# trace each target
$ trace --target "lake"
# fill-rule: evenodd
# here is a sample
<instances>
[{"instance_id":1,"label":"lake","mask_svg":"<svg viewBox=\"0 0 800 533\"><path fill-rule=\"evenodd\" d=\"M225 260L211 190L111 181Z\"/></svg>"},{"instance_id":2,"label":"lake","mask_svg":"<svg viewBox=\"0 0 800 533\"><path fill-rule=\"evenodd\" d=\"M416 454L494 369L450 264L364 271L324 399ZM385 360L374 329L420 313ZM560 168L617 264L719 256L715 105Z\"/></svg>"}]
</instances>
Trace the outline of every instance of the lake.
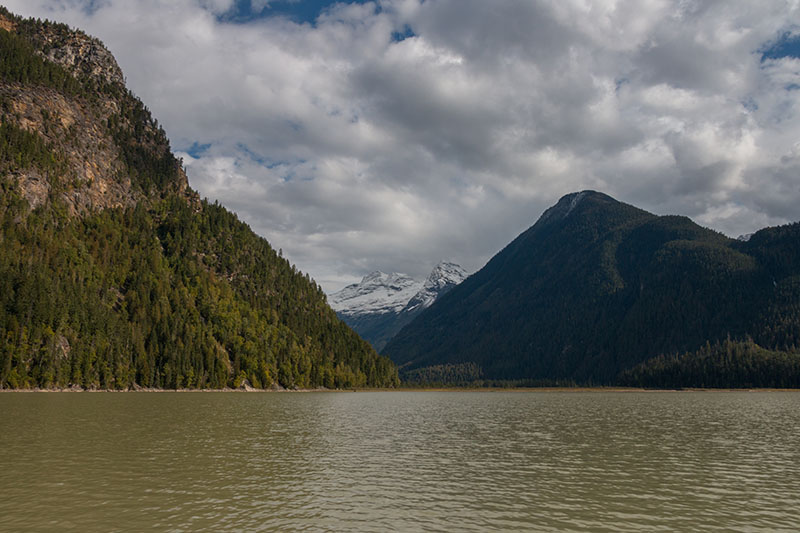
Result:
<instances>
[{"instance_id":1,"label":"lake","mask_svg":"<svg viewBox=\"0 0 800 533\"><path fill-rule=\"evenodd\" d=\"M701 530L750 531L796 531L800 526L800 393L790 392L459 392L179 393L0 393L0 531L176 531L678 531Z\"/></svg>"}]
</instances>

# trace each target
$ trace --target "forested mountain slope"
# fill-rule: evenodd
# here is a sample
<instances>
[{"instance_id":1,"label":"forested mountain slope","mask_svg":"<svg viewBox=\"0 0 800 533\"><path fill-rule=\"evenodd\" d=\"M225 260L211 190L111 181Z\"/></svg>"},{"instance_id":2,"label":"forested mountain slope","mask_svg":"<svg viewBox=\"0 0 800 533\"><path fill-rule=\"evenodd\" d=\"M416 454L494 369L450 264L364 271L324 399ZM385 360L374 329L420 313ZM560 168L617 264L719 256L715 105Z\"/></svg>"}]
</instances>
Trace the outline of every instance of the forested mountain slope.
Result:
<instances>
[{"instance_id":1,"label":"forested mountain slope","mask_svg":"<svg viewBox=\"0 0 800 533\"><path fill-rule=\"evenodd\" d=\"M684 217L653 215L600 193L588 191L567 195L543 214L539 221L496 255L485 267L438 300L392 340L384 351L410 376L434 375L444 369L457 381L460 367L467 378L552 381L604 384L619 383L621 373L655 356L671 357L701 349L707 343L719 343L730 338L743 344L748 354L765 355L765 348L796 358L800 337L800 224L760 230L746 243L701 227ZM648 385L658 383L652 367L624 375L627 384L637 384L636 377L648 375Z\"/></svg>"},{"instance_id":2,"label":"forested mountain slope","mask_svg":"<svg viewBox=\"0 0 800 533\"><path fill-rule=\"evenodd\" d=\"M200 388L237 387L248 381L254 387L310 387L395 386L397 369L336 317L319 286L277 254L273 248L223 207L200 200L188 185L185 174L170 149L166 135L144 105L125 88L121 71L102 43L64 25L21 19L0 8L0 388L67 387L125 389L137 387Z\"/></svg>"}]
</instances>

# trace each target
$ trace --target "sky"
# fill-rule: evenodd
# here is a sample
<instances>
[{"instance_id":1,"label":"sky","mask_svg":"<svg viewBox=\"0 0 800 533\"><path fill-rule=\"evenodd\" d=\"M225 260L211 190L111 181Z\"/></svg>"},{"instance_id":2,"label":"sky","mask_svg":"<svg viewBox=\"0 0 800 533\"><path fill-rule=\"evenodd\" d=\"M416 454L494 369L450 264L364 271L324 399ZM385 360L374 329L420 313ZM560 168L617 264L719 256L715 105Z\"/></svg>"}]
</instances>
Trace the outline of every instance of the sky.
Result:
<instances>
[{"instance_id":1,"label":"sky","mask_svg":"<svg viewBox=\"0 0 800 533\"><path fill-rule=\"evenodd\" d=\"M680 214L732 237L800 219L800 0L494 0L383 0L348 3L276 0L8 0L3 3L14 13L65 22L101 39L119 61L129 85L164 127L196 191L228 207L330 293L374 270L403 272L423 279L439 260L455 261L472 273L539 218L543 211L567 193L591 188L658 214Z\"/></svg>"}]
</instances>

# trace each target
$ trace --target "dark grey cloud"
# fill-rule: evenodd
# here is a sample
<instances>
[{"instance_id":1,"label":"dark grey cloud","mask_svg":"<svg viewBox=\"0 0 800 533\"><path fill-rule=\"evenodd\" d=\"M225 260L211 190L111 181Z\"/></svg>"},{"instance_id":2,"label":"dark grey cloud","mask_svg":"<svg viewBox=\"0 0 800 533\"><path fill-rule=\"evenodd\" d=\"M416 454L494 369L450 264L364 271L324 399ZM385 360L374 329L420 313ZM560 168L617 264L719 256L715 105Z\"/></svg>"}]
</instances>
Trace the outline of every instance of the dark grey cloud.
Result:
<instances>
[{"instance_id":1,"label":"dark grey cloud","mask_svg":"<svg viewBox=\"0 0 800 533\"><path fill-rule=\"evenodd\" d=\"M639 0L577 1L390 0L329 7L312 25L278 17L226 23L234 0L11 0L7 7L20 13L65 21L100 37L118 58L132 88L153 110L177 149L184 152L190 183L204 195L224 203L331 291L373 269L404 271L422 277L440 259L454 260L474 271L564 194L584 188L598 189L655 212L683 214L733 236L797 218L800 123L800 60L790 54L764 54L800 26L797 4L778 0Z\"/></svg>"}]
</instances>

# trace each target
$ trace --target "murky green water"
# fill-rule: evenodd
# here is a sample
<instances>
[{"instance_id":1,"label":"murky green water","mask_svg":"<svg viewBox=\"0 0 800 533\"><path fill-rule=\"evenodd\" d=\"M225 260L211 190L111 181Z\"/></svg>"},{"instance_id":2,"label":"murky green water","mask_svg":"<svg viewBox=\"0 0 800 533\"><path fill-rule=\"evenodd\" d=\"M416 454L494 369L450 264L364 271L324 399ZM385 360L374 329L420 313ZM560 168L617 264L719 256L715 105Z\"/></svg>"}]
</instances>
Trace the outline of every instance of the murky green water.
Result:
<instances>
[{"instance_id":1,"label":"murky green water","mask_svg":"<svg viewBox=\"0 0 800 533\"><path fill-rule=\"evenodd\" d=\"M368 393L0 393L0 531L531 531L574 530L597 531L797 531L800 527L800 393L396 392Z\"/></svg>"}]
</instances>

